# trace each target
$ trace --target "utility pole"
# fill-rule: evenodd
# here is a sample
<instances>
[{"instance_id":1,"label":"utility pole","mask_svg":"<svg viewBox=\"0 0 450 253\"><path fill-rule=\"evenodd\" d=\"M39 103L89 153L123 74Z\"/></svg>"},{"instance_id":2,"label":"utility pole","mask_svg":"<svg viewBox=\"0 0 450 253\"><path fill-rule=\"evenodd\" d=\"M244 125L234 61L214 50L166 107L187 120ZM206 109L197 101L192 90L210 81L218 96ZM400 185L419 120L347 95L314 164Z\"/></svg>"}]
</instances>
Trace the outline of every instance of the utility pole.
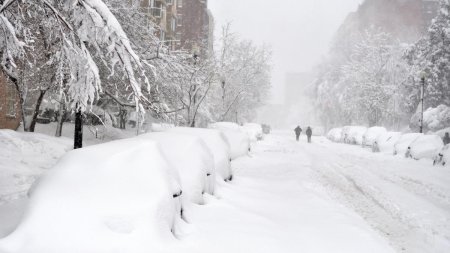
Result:
<instances>
[{"instance_id":1,"label":"utility pole","mask_svg":"<svg viewBox=\"0 0 450 253\"><path fill-rule=\"evenodd\" d=\"M424 115L424 104L425 80L425 75L422 75L421 82L422 87L421 88L421 114L420 129L420 133L423 133Z\"/></svg>"}]
</instances>

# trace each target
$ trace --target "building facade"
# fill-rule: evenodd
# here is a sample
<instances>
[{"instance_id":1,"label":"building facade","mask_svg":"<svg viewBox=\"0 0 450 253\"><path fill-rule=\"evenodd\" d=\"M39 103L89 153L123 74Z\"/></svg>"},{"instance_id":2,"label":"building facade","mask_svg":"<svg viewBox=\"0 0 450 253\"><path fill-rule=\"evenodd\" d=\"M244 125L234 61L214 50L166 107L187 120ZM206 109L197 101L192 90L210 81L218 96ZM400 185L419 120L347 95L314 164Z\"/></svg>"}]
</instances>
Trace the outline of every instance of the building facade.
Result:
<instances>
[{"instance_id":1,"label":"building facade","mask_svg":"<svg viewBox=\"0 0 450 253\"><path fill-rule=\"evenodd\" d=\"M21 120L21 111L19 99L18 94L15 87L11 83L7 81L7 79L4 74L0 70L0 129L10 129L15 130L19 127Z\"/></svg>"},{"instance_id":2,"label":"building facade","mask_svg":"<svg viewBox=\"0 0 450 253\"><path fill-rule=\"evenodd\" d=\"M212 50L213 40L213 33L214 23L212 14L208 9L208 4L207 0L182 0L182 4L180 5L178 10L180 22L178 27L178 31L180 40L180 48L191 52L194 54L204 54L207 52Z\"/></svg>"}]
</instances>

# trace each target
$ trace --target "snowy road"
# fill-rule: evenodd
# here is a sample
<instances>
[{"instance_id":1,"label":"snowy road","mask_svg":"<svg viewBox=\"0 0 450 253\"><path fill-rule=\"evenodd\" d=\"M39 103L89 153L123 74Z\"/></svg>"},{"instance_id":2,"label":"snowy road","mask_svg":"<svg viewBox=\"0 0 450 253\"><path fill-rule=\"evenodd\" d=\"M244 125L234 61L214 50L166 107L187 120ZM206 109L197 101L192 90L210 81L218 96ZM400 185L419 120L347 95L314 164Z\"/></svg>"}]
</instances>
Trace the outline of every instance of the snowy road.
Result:
<instances>
[{"instance_id":1,"label":"snowy road","mask_svg":"<svg viewBox=\"0 0 450 253\"><path fill-rule=\"evenodd\" d=\"M211 198L210 204L199 207L192 215L191 222L195 232L187 234L183 241L187 242L197 252L450 252L450 174L447 169L430 166L428 161L416 161L374 153L359 147L332 143L323 138L316 138L314 143L309 145L303 140L299 143L295 142L290 134L280 132L268 137L264 142L257 145L251 157L238 160L234 164L236 180L219 193L220 199Z\"/></svg>"},{"instance_id":2,"label":"snowy road","mask_svg":"<svg viewBox=\"0 0 450 253\"><path fill-rule=\"evenodd\" d=\"M276 132L254 146L251 156L238 159L232 165L235 176L233 182L221 185L214 196L208 196L206 205L196 205L184 214L188 223L181 228L176 240L160 248L160 252L213 253L284 253L337 252L354 253L369 252L380 253L384 252L433 253L450 252L450 172L448 168L430 166L430 161L417 161L375 153L361 147L332 143L322 137L313 138L313 143L308 145L304 139L296 143L291 132ZM0 237L7 235L16 226L26 203L23 199L0 206Z\"/></svg>"}]
</instances>

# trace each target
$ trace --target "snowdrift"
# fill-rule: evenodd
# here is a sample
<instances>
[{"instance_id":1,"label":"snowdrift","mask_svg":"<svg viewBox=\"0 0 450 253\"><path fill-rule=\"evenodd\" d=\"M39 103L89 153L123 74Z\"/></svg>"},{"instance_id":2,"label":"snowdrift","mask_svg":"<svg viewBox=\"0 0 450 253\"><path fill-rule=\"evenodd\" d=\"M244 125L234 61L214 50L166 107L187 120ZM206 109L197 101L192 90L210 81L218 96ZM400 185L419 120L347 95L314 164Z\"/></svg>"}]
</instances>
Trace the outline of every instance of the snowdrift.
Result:
<instances>
[{"instance_id":1,"label":"snowdrift","mask_svg":"<svg viewBox=\"0 0 450 253\"><path fill-rule=\"evenodd\" d=\"M426 158L429 159L433 159L437 156L439 152L443 147L444 145L442 140L439 136L435 135L424 135L420 136L410 144L408 148L410 157L417 160Z\"/></svg>"},{"instance_id":2,"label":"snowdrift","mask_svg":"<svg viewBox=\"0 0 450 253\"><path fill-rule=\"evenodd\" d=\"M151 126L151 131L154 132L161 132L166 131L170 129L176 127L172 124L162 123L152 123Z\"/></svg>"},{"instance_id":3,"label":"snowdrift","mask_svg":"<svg viewBox=\"0 0 450 253\"><path fill-rule=\"evenodd\" d=\"M371 147L378 138L381 135L387 133L387 132L386 128L382 127L372 127L368 129L367 130L364 134L362 140L362 146L364 147L368 146Z\"/></svg>"},{"instance_id":4,"label":"snowdrift","mask_svg":"<svg viewBox=\"0 0 450 253\"><path fill-rule=\"evenodd\" d=\"M157 142L160 146L163 153L171 165L176 168L180 176L181 185L183 192L183 201L190 202L197 204L204 204L203 195L206 192L212 194L214 193L215 178L214 163L214 159L212 153L203 141L198 137L181 134L162 132L160 133L151 133L135 137L140 140L152 140ZM182 205L187 207L187 204Z\"/></svg>"},{"instance_id":5,"label":"snowdrift","mask_svg":"<svg viewBox=\"0 0 450 253\"><path fill-rule=\"evenodd\" d=\"M373 144L371 149L375 152L379 152L387 154L394 154L394 147L397 142L398 142L402 135L402 133L398 132L388 132L381 134Z\"/></svg>"},{"instance_id":6,"label":"snowdrift","mask_svg":"<svg viewBox=\"0 0 450 253\"><path fill-rule=\"evenodd\" d=\"M41 253L118 252L152 252L163 244L175 241L172 231L176 233L180 224L181 201L179 197L181 190L174 171L162 155L156 143L151 141L141 142L134 140L123 140L85 148L67 153L40 181L33 194L23 220L14 232L0 241L0 253Z\"/></svg>"},{"instance_id":7,"label":"snowdrift","mask_svg":"<svg viewBox=\"0 0 450 253\"><path fill-rule=\"evenodd\" d=\"M229 143L223 133L217 130L210 129L192 128L176 127L171 129L167 132L186 134L194 136L201 138L212 153L214 158L214 163L216 175L220 180L228 181L232 179L232 174L230 160L231 159Z\"/></svg>"},{"instance_id":8,"label":"snowdrift","mask_svg":"<svg viewBox=\"0 0 450 253\"><path fill-rule=\"evenodd\" d=\"M242 126L242 128L247 134L252 142L263 140L264 136L262 126L258 124L254 123L247 123Z\"/></svg>"},{"instance_id":9,"label":"snowdrift","mask_svg":"<svg viewBox=\"0 0 450 253\"><path fill-rule=\"evenodd\" d=\"M408 148L412 142L413 142L418 138L421 136L423 136L423 134L419 133L409 133L401 136L394 146L394 155L402 155L409 156L409 154L407 154Z\"/></svg>"},{"instance_id":10,"label":"snowdrift","mask_svg":"<svg viewBox=\"0 0 450 253\"><path fill-rule=\"evenodd\" d=\"M30 186L42 173L56 164L57 160L67 152L72 149L73 141L65 137L58 138L36 133L22 133L9 130L0 130L0 204L6 202L20 198L25 197Z\"/></svg>"}]
</instances>

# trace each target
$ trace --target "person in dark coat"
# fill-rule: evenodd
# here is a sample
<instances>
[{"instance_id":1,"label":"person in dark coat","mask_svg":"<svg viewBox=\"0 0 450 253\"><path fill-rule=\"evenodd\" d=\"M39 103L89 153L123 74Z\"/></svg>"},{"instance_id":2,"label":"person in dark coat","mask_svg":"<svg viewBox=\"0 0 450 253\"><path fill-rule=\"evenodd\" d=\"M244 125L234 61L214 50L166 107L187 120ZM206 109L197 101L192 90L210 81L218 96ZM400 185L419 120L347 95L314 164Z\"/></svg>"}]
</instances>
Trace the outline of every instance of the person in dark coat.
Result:
<instances>
[{"instance_id":1,"label":"person in dark coat","mask_svg":"<svg viewBox=\"0 0 450 253\"><path fill-rule=\"evenodd\" d=\"M308 143L311 143L312 132L312 128L308 126L307 131L306 129L306 134L308 139Z\"/></svg>"},{"instance_id":2,"label":"person in dark coat","mask_svg":"<svg viewBox=\"0 0 450 253\"><path fill-rule=\"evenodd\" d=\"M297 142L298 140L299 142L299 138L301 134L302 130L300 127L301 126L298 126L294 129L295 133Z\"/></svg>"},{"instance_id":3,"label":"person in dark coat","mask_svg":"<svg viewBox=\"0 0 450 253\"><path fill-rule=\"evenodd\" d=\"M449 132L446 132L444 138L443 139L444 145L450 144L450 137Z\"/></svg>"}]
</instances>

